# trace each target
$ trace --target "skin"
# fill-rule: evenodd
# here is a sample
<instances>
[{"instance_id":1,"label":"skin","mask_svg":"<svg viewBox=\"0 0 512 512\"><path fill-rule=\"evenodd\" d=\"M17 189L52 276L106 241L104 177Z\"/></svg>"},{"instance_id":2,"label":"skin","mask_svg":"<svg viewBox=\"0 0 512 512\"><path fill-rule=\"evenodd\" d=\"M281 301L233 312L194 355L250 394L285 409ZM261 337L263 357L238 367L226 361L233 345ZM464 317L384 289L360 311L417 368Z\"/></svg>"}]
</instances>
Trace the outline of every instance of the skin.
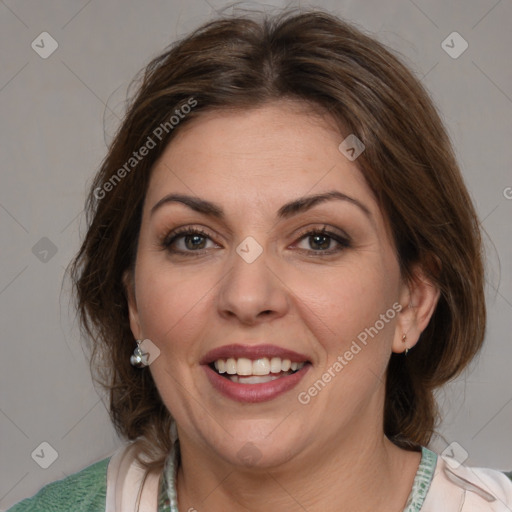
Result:
<instances>
[{"instance_id":1,"label":"skin","mask_svg":"<svg viewBox=\"0 0 512 512\"><path fill-rule=\"evenodd\" d=\"M179 510L277 510L300 511L378 510L401 511L408 497L421 455L395 447L384 435L382 426L386 369L390 354L413 346L428 323L440 292L415 268L417 279L409 283L403 282L386 221L356 162L349 161L337 148L343 138L332 120L290 100L239 112L227 111L207 113L182 126L154 167L145 201L134 275L125 276L132 332L136 339L151 339L161 354L149 367L163 400L177 424L183 458L178 475ZM211 349L231 343L252 344L271 343L306 355L312 366L297 387L270 401L256 404L239 403L223 396L212 387L198 361ZM397 303L404 308L305 406L296 397L316 382L351 345L352 341ZM362 208L347 200L329 200L283 220L275 215L285 203L306 196L335 190L361 202ZM224 210L224 221L198 212L178 202L167 202L151 213L151 209L169 193L185 194L211 201ZM181 226L199 227L209 235L195 241L181 237L169 248L161 244L172 231ZM255 239L264 252L250 265L235 250L248 235ZM331 239L313 239L305 233L323 228L351 239L348 248ZM239 451L246 446L256 454L252 460L242 460Z\"/></svg>"}]
</instances>

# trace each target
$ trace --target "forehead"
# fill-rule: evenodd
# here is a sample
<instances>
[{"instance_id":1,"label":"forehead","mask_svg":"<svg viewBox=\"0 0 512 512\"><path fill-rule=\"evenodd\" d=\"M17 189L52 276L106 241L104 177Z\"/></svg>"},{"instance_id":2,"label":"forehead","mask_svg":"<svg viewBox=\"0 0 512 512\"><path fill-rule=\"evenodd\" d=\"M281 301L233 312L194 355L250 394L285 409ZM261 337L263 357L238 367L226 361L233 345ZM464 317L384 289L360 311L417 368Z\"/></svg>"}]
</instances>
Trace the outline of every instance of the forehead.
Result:
<instances>
[{"instance_id":1,"label":"forehead","mask_svg":"<svg viewBox=\"0 0 512 512\"><path fill-rule=\"evenodd\" d=\"M291 101L283 101L244 111L212 111L201 114L181 127L154 166L147 195L147 204L153 203L169 192L178 192L200 196L218 202L228 202L237 207L258 203L262 205L336 189L348 195L353 195L365 200L369 207L376 208L373 195L356 163L349 160L337 148L344 138L334 120L309 105Z\"/></svg>"}]
</instances>

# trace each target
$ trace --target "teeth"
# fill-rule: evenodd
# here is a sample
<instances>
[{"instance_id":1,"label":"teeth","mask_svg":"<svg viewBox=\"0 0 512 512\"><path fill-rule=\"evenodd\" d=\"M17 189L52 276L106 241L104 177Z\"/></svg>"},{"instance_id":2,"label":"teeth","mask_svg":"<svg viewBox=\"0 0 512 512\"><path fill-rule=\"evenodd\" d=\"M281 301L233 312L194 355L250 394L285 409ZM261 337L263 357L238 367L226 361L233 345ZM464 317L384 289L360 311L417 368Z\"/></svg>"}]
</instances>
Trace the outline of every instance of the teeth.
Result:
<instances>
[{"instance_id":1,"label":"teeth","mask_svg":"<svg viewBox=\"0 0 512 512\"><path fill-rule=\"evenodd\" d=\"M277 357L273 357L270 361L270 372L273 373L277 373L281 372L282 363L281 359Z\"/></svg>"},{"instance_id":2,"label":"teeth","mask_svg":"<svg viewBox=\"0 0 512 512\"><path fill-rule=\"evenodd\" d=\"M246 358L240 358L237 360L236 369L236 373L239 375L244 376L248 376L252 374L252 367L253 365L251 360Z\"/></svg>"},{"instance_id":3,"label":"teeth","mask_svg":"<svg viewBox=\"0 0 512 512\"><path fill-rule=\"evenodd\" d=\"M256 360L251 360L247 358L237 358L219 359L214 362L215 369L221 374L235 375L243 377L256 376L273 376L269 374L277 374L282 372L286 372L299 370L304 366L305 362L292 362L288 359L282 359L278 357L267 358L267 356ZM242 379L247 383L253 383L248 381L248 379ZM257 382L263 382L260 378ZM238 382L234 377L233 381ZM274 375L277 379L278 375Z\"/></svg>"},{"instance_id":4,"label":"teeth","mask_svg":"<svg viewBox=\"0 0 512 512\"><path fill-rule=\"evenodd\" d=\"M267 375L270 373L270 364L269 359L265 357L266 358L259 359L252 362L252 375L262 376Z\"/></svg>"},{"instance_id":5,"label":"teeth","mask_svg":"<svg viewBox=\"0 0 512 512\"><path fill-rule=\"evenodd\" d=\"M281 378L281 377L276 375L254 376L241 376L236 375L228 378L233 382L244 384L257 384L264 383Z\"/></svg>"},{"instance_id":6,"label":"teeth","mask_svg":"<svg viewBox=\"0 0 512 512\"><path fill-rule=\"evenodd\" d=\"M237 373L237 363L235 359L234 358L230 358L226 360L226 362L225 369L228 374L233 375Z\"/></svg>"}]
</instances>

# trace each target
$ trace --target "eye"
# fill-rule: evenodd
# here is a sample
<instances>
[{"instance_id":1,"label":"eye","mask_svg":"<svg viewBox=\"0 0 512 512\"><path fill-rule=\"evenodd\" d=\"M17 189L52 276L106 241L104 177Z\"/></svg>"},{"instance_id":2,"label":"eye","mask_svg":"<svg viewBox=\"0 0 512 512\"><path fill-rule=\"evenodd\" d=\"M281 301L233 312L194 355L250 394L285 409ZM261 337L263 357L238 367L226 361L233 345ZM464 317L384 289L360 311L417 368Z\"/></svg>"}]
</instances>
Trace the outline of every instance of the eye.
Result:
<instances>
[{"instance_id":1,"label":"eye","mask_svg":"<svg viewBox=\"0 0 512 512\"><path fill-rule=\"evenodd\" d=\"M173 253L186 253L197 252L202 253L203 251L213 247L207 247L208 241L212 242L214 247L218 247L211 239L208 233L200 229L194 228L182 228L171 233L163 240L162 244L164 248Z\"/></svg>"},{"instance_id":2,"label":"eye","mask_svg":"<svg viewBox=\"0 0 512 512\"><path fill-rule=\"evenodd\" d=\"M176 230L167 235L161 243L162 247L168 251L175 254L191 255L201 255L209 249L220 247L211 238L209 234L201 229L189 227L186 227ZM327 225L320 229L315 229L304 232L299 236L299 240L296 244L297 248L318 256L328 255L340 252L351 246L350 240L348 236L337 233L327 230Z\"/></svg>"},{"instance_id":3,"label":"eye","mask_svg":"<svg viewBox=\"0 0 512 512\"><path fill-rule=\"evenodd\" d=\"M301 235L299 240L301 241L297 245L301 250L305 250L313 253L330 254L340 252L347 248L351 245L348 237L331 231L328 231L326 226L321 229L311 230ZM303 247L299 247L301 243Z\"/></svg>"}]
</instances>

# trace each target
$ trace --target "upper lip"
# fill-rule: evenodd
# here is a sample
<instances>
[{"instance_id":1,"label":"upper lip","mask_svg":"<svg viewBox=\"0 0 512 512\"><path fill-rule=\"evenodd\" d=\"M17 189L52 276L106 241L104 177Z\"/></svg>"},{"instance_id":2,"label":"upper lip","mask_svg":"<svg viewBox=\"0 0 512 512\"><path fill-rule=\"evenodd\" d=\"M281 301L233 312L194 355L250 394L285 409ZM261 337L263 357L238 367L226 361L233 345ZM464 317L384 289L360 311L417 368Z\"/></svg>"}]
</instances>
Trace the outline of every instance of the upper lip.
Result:
<instances>
[{"instance_id":1,"label":"upper lip","mask_svg":"<svg viewBox=\"0 0 512 512\"><path fill-rule=\"evenodd\" d=\"M269 344L252 345L232 344L219 347L211 350L201 359L200 364L210 364L218 359L239 358L243 357L253 360L259 359L265 357L271 358L276 357L283 359L288 359L292 362L308 362L308 357L292 350Z\"/></svg>"}]
</instances>

